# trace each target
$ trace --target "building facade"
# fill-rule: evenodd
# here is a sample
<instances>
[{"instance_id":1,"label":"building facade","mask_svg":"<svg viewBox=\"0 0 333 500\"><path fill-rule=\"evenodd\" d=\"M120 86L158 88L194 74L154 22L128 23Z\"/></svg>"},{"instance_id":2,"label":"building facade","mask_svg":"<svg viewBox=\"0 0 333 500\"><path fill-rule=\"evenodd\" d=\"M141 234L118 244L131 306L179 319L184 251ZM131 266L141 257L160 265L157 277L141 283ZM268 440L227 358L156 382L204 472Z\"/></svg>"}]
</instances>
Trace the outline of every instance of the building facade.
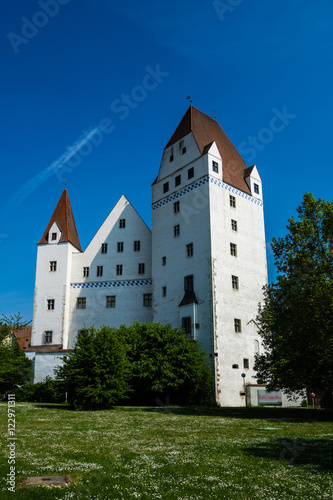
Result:
<instances>
[{"instance_id":1,"label":"building facade","mask_svg":"<svg viewBox=\"0 0 333 500\"><path fill-rule=\"evenodd\" d=\"M35 360L35 377L37 381L52 373L54 368L69 349L73 348L77 336L84 326L108 324L112 327L139 322L153 321L184 328L191 337L203 345L215 375L215 400L223 406L240 406L245 404L243 372L248 383L252 383L254 356L260 349L260 338L257 332L256 317L263 287L267 282L266 248L264 228L262 184L256 165L248 168L217 122L191 105L165 147L157 178L152 185L152 232L145 224L123 194L86 249L82 252L66 188L62 195L38 246L32 338L32 345L27 354Z\"/></svg>"}]
</instances>

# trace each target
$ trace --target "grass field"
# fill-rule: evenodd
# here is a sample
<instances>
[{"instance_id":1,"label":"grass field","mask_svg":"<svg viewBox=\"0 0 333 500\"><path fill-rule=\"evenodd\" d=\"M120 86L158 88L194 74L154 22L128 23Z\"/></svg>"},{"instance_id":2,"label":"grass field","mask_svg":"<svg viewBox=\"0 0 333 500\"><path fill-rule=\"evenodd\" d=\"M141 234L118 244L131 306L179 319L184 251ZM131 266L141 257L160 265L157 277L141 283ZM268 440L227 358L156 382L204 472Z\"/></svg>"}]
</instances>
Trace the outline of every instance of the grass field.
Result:
<instances>
[{"instance_id":1,"label":"grass field","mask_svg":"<svg viewBox=\"0 0 333 500\"><path fill-rule=\"evenodd\" d=\"M205 499L333 499L333 433L332 412L308 409L202 408L159 407L155 408L118 407L112 410L96 412L73 412L65 406L16 403L15 457L16 487L15 494L7 489L6 476L9 472L9 456L7 424L7 404L0 405L1 445L1 471L0 498L73 499ZM68 474L74 482L68 487L36 487L28 489L19 486L26 476L51 475Z\"/></svg>"}]
</instances>

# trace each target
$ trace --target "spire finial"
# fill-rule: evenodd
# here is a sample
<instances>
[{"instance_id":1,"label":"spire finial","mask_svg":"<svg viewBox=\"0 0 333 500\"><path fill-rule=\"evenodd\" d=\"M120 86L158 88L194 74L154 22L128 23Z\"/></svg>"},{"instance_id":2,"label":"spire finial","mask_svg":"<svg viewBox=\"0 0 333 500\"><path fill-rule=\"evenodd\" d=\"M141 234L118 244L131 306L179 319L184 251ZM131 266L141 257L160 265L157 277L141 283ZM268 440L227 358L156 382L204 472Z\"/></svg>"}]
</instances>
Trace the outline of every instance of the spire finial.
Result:
<instances>
[{"instance_id":1,"label":"spire finial","mask_svg":"<svg viewBox=\"0 0 333 500\"><path fill-rule=\"evenodd\" d=\"M67 186L67 179L63 178L63 180L65 184L65 189Z\"/></svg>"},{"instance_id":2,"label":"spire finial","mask_svg":"<svg viewBox=\"0 0 333 500\"><path fill-rule=\"evenodd\" d=\"M187 96L186 99L190 101L191 105L192 104L192 100L191 96Z\"/></svg>"},{"instance_id":3,"label":"spire finial","mask_svg":"<svg viewBox=\"0 0 333 500\"><path fill-rule=\"evenodd\" d=\"M216 112L213 108L213 110L215 121L217 119Z\"/></svg>"}]
</instances>

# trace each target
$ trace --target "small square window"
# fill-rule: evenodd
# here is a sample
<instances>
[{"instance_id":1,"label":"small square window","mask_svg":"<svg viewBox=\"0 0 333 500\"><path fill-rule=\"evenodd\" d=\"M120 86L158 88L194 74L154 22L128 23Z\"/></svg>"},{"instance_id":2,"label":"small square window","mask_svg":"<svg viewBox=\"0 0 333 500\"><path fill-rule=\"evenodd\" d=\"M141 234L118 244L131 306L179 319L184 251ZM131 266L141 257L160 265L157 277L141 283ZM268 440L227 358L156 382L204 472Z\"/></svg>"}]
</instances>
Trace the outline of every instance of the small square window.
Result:
<instances>
[{"instance_id":1,"label":"small square window","mask_svg":"<svg viewBox=\"0 0 333 500\"><path fill-rule=\"evenodd\" d=\"M57 239L57 233L52 233L52 239L53 241Z\"/></svg>"},{"instance_id":2,"label":"small square window","mask_svg":"<svg viewBox=\"0 0 333 500\"><path fill-rule=\"evenodd\" d=\"M86 309L86 298L84 297L81 297L77 298L77 309Z\"/></svg>"},{"instance_id":3,"label":"small square window","mask_svg":"<svg viewBox=\"0 0 333 500\"><path fill-rule=\"evenodd\" d=\"M254 192L257 194L259 194L259 185L255 183L254 184Z\"/></svg>"},{"instance_id":4,"label":"small square window","mask_svg":"<svg viewBox=\"0 0 333 500\"><path fill-rule=\"evenodd\" d=\"M116 304L116 296L106 296L106 308L115 308Z\"/></svg>"},{"instance_id":5,"label":"small square window","mask_svg":"<svg viewBox=\"0 0 333 500\"><path fill-rule=\"evenodd\" d=\"M194 289L194 280L193 275L188 275L184 277L184 291L193 291Z\"/></svg>"},{"instance_id":6,"label":"small square window","mask_svg":"<svg viewBox=\"0 0 333 500\"><path fill-rule=\"evenodd\" d=\"M57 261L50 261L49 265L49 269L51 272L55 272L57 269Z\"/></svg>"},{"instance_id":7,"label":"small square window","mask_svg":"<svg viewBox=\"0 0 333 500\"><path fill-rule=\"evenodd\" d=\"M234 321L234 329L236 333L240 333L241 331L241 320L235 318Z\"/></svg>"},{"instance_id":8,"label":"small square window","mask_svg":"<svg viewBox=\"0 0 333 500\"><path fill-rule=\"evenodd\" d=\"M194 167L192 167L188 169L188 179L190 179L194 177Z\"/></svg>"},{"instance_id":9,"label":"small square window","mask_svg":"<svg viewBox=\"0 0 333 500\"><path fill-rule=\"evenodd\" d=\"M186 334L191 335L191 317L189 316L187 317L183 317L181 320L181 326L183 330L184 330Z\"/></svg>"},{"instance_id":10,"label":"small square window","mask_svg":"<svg viewBox=\"0 0 333 500\"><path fill-rule=\"evenodd\" d=\"M138 266L138 274L145 274L145 264L143 263L139 263Z\"/></svg>"},{"instance_id":11,"label":"small square window","mask_svg":"<svg viewBox=\"0 0 333 500\"><path fill-rule=\"evenodd\" d=\"M177 175L175 178L175 187L179 186L181 183L181 175Z\"/></svg>"},{"instance_id":12,"label":"small square window","mask_svg":"<svg viewBox=\"0 0 333 500\"><path fill-rule=\"evenodd\" d=\"M232 219L231 222L231 227L233 231L237 231L237 221Z\"/></svg>"},{"instance_id":13,"label":"small square window","mask_svg":"<svg viewBox=\"0 0 333 500\"><path fill-rule=\"evenodd\" d=\"M47 299L47 310L54 310L55 304L55 300L53 299Z\"/></svg>"},{"instance_id":14,"label":"small square window","mask_svg":"<svg viewBox=\"0 0 333 500\"><path fill-rule=\"evenodd\" d=\"M167 293L167 288L168 287L164 286L162 288L162 296L165 297L166 297Z\"/></svg>"},{"instance_id":15,"label":"small square window","mask_svg":"<svg viewBox=\"0 0 333 500\"><path fill-rule=\"evenodd\" d=\"M45 344L52 343L52 341L53 331L45 331L44 338L44 342Z\"/></svg>"},{"instance_id":16,"label":"small square window","mask_svg":"<svg viewBox=\"0 0 333 500\"><path fill-rule=\"evenodd\" d=\"M180 234L180 225L178 224L174 226L174 237L178 237Z\"/></svg>"},{"instance_id":17,"label":"small square window","mask_svg":"<svg viewBox=\"0 0 333 500\"><path fill-rule=\"evenodd\" d=\"M123 273L123 265L116 265L116 275L122 275Z\"/></svg>"},{"instance_id":18,"label":"small square window","mask_svg":"<svg viewBox=\"0 0 333 500\"><path fill-rule=\"evenodd\" d=\"M97 266L97 276L101 277L102 275L103 277L103 266Z\"/></svg>"},{"instance_id":19,"label":"small square window","mask_svg":"<svg viewBox=\"0 0 333 500\"><path fill-rule=\"evenodd\" d=\"M151 307L152 305L152 294L143 294L143 306L146 307Z\"/></svg>"},{"instance_id":20,"label":"small square window","mask_svg":"<svg viewBox=\"0 0 333 500\"><path fill-rule=\"evenodd\" d=\"M174 213L179 213L180 209L180 203L181 202L177 201L175 203L174 201L173 207L174 209Z\"/></svg>"},{"instance_id":21,"label":"small square window","mask_svg":"<svg viewBox=\"0 0 333 500\"><path fill-rule=\"evenodd\" d=\"M232 288L236 290L240 289L239 288L239 280L237 276L232 275Z\"/></svg>"},{"instance_id":22,"label":"small square window","mask_svg":"<svg viewBox=\"0 0 333 500\"><path fill-rule=\"evenodd\" d=\"M243 368L245 369L249 369L249 359L245 358L243 360Z\"/></svg>"},{"instance_id":23,"label":"small square window","mask_svg":"<svg viewBox=\"0 0 333 500\"><path fill-rule=\"evenodd\" d=\"M189 257L193 256L193 243L190 243L186 245L186 253L187 257Z\"/></svg>"},{"instance_id":24,"label":"small square window","mask_svg":"<svg viewBox=\"0 0 333 500\"><path fill-rule=\"evenodd\" d=\"M169 191L169 182L167 182L163 184L163 193L165 193Z\"/></svg>"},{"instance_id":25,"label":"small square window","mask_svg":"<svg viewBox=\"0 0 333 500\"><path fill-rule=\"evenodd\" d=\"M237 256L237 245L233 243L230 243L230 254L233 256Z\"/></svg>"},{"instance_id":26,"label":"small square window","mask_svg":"<svg viewBox=\"0 0 333 500\"><path fill-rule=\"evenodd\" d=\"M119 253L123 252L124 247L124 243L122 242L117 242L117 252Z\"/></svg>"},{"instance_id":27,"label":"small square window","mask_svg":"<svg viewBox=\"0 0 333 500\"><path fill-rule=\"evenodd\" d=\"M106 243L102 243L101 248L101 252L102 254L106 254L107 252L108 244Z\"/></svg>"},{"instance_id":28,"label":"small square window","mask_svg":"<svg viewBox=\"0 0 333 500\"><path fill-rule=\"evenodd\" d=\"M166 264L166 256L163 256L162 259L162 265L165 266Z\"/></svg>"},{"instance_id":29,"label":"small square window","mask_svg":"<svg viewBox=\"0 0 333 500\"><path fill-rule=\"evenodd\" d=\"M232 195L230 195L230 206L234 208L236 208L236 197Z\"/></svg>"},{"instance_id":30,"label":"small square window","mask_svg":"<svg viewBox=\"0 0 333 500\"><path fill-rule=\"evenodd\" d=\"M140 242L139 240L138 240L136 241L134 241L134 251L140 251L140 245L141 247Z\"/></svg>"},{"instance_id":31,"label":"small square window","mask_svg":"<svg viewBox=\"0 0 333 500\"><path fill-rule=\"evenodd\" d=\"M126 226L126 219L119 219L119 228L125 228Z\"/></svg>"},{"instance_id":32,"label":"small square window","mask_svg":"<svg viewBox=\"0 0 333 500\"><path fill-rule=\"evenodd\" d=\"M89 277L89 267L83 267L83 277Z\"/></svg>"},{"instance_id":33,"label":"small square window","mask_svg":"<svg viewBox=\"0 0 333 500\"><path fill-rule=\"evenodd\" d=\"M212 168L213 172L218 173L219 169L218 168L218 163L216 161L212 161Z\"/></svg>"}]
</instances>

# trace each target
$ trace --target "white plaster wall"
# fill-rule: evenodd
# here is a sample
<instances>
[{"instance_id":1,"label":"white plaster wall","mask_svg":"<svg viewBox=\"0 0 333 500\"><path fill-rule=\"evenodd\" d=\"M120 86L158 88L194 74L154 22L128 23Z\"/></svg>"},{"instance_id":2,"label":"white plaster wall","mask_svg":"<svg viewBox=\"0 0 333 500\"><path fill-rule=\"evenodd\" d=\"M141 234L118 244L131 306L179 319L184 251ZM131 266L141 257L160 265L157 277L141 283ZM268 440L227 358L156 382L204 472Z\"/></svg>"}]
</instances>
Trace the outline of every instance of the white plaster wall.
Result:
<instances>
[{"instance_id":1,"label":"white plaster wall","mask_svg":"<svg viewBox=\"0 0 333 500\"><path fill-rule=\"evenodd\" d=\"M57 354L53 353L35 353L34 362L34 383L42 382L46 377L55 378L54 369L61 366L63 363L63 357L66 356L66 353L61 353Z\"/></svg>"},{"instance_id":2,"label":"white plaster wall","mask_svg":"<svg viewBox=\"0 0 333 500\"><path fill-rule=\"evenodd\" d=\"M258 303L263 299L262 288L267 282L266 252L263 215L263 208L241 192L225 185L220 186L210 182L210 199L212 246L212 254L214 290L216 299L214 309L216 343L218 354L216 361L217 365L217 395L219 403L224 406L237 406L245 404L245 398L239 394L243 391L243 380L240 373L245 372L247 382L252 382L254 358L260 338L257 334L257 329L254 322L258 311ZM234 318L241 319L242 327L242 333L234 333ZM232 274L239 277L239 289L235 291L232 287ZM237 247L237 257L232 256L230 252L230 243L235 243ZM229 194L236 196L236 209L230 206ZM238 232L231 230L231 219L237 220ZM243 369L243 358L249 359L249 369ZM232 364L238 364L240 369L233 369Z\"/></svg>"},{"instance_id":3,"label":"white plaster wall","mask_svg":"<svg viewBox=\"0 0 333 500\"><path fill-rule=\"evenodd\" d=\"M143 306L143 294L152 293L152 285L145 282L152 280L151 259L151 232L123 194L84 252L73 256L73 261L69 307L69 349L74 344L78 331L86 327L107 325L118 327L122 324L131 325L134 321L147 322L152 321L152 308ZM106 308L106 296L116 295L116 308ZM86 297L86 309L77 309L77 297ZM145 274L138 274L138 263L145 263ZM123 273L120 277L116 275L116 266L119 264L123 265ZM89 278L83 278L83 267L89 267ZM123 252L117 252L117 242L123 242L124 246ZM101 243L108 243L107 253L101 253ZM119 219L126 219L126 228L119 228ZM97 277L97 266L103 266L103 276ZM134 251L134 241L140 241L140 251ZM82 287L73 289L73 285Z\"/></svg>"},{"instance_id":4,"label":"white plaster wall","mask_svg":"<svg viewBox=\"0 0 333 500\"><path fill-rule=\"evenodd\" d=\"M72 253L77 251L74 246L69 243L52 244L38 245L37 256L36 274L32 331L32 338L31 345L40 345L44 344L44 335L45 331L53 331L53 344L65 344L67 332L66 309L67 299L69 287L69 280L71 271ZM55 306L54 310L47 310L47 299L55 299ZM57 270L53 272L50 269L50 261L57 261Z\"/></svg>"}]
</instances>

